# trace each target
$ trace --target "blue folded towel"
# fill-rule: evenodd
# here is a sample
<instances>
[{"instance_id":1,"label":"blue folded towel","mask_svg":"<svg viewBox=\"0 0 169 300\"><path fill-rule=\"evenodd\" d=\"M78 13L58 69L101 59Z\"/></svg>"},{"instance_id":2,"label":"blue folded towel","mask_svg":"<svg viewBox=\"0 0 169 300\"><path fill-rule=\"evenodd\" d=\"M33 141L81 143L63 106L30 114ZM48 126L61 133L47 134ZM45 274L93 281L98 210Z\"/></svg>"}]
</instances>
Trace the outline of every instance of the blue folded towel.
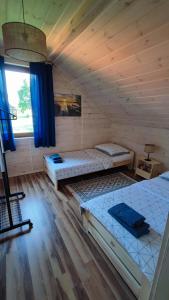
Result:
<instances>
[{"instance_id":1,"label":"blue folded towel","mask_svg":"<svg viewBox=\"0 0 169 300\"><path fill-rule=\"evenodd\" d=\"M108 210L108 213L113 217L127 230L134 236L137 238L141 237L141 236L146 234L149 233L149 224L145 222L144 223L145 218L134 210L124 203L119 203L121 204L116 205Z\"/></svg>"},{"instance_id":2,"label":"blue folded towel","mask_svg":"<svg viewBox=\"0 0 169 300\"><path fill-rule=\"evenodd\" d=\"M53 154L49 156L50 158L51 159L52 159L54 163L62 163L63 161L63 160L61 156L59 154L55 153L56 154Z\"/></svg>"},{"instance_id":3,"label":"blue folded towel","mask_svg":"<svg viewBox=\"0 0 169 300\"><path fill-rule=\"evenodd\" d=\"M63 159L61 158L59 159L53 159L53 162L56 163L63 163Z\"/></svg>"},{"instance_id":4,"label":"blue folded towel","mask_svg":"<svg viewBox=\"0 0 169 300\"><path fill-rule=\"evenodd\" d=\"M134 236L137 238L139 238L144 235L149 233L149 224L144 222L143 225L142 225L139 227L134 228L129 226L125 223L123 222L115 216L113 216L122 226Z\"/></svg>"},{"instance_id":5,"label":"blue folded towel","mask_svg":"<svg viewBox=\"0 0 169 300\"><path fill-rule=\"evenodd\" d=\"M49 156L51 159L60 159L62 157L57 153L53 154Z\"/></svg>"},{"instance_id":6,"label":"blue folded towel","mask_svg":"<svg viewBox=\"0 0 169 300\"><path fill-rule=\"evenodd\" d=\"M124 203L119 203L121 204L116 205L108 210L110 214L113 213L113 216L117 216L120 220L128 225L128 226L133 227L137 227L141 225L145 221L145 217L144 216L140 214L129 206Z\"/></svg>"}]
</instances>

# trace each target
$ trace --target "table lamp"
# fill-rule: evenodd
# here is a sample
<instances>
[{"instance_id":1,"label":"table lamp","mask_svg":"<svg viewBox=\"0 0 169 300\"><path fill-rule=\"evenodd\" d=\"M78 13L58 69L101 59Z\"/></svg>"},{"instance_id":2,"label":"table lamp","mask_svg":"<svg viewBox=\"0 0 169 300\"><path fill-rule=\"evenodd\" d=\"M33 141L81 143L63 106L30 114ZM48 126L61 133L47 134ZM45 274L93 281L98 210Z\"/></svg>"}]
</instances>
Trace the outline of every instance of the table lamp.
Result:
<instances>
[{"instance_id":1,"label":"table lamp","mask_svg":"<svg viewBox=\"0 0 169 300\"><path fill-rule=\"evenodd\" d=\"M147 158L144 160L149 161L151 161L150 157L150 153L154 153L155 151L155 145L153 144L145 144L144 148L144 152L148 154Z\"/></svg>"}]
</instances>

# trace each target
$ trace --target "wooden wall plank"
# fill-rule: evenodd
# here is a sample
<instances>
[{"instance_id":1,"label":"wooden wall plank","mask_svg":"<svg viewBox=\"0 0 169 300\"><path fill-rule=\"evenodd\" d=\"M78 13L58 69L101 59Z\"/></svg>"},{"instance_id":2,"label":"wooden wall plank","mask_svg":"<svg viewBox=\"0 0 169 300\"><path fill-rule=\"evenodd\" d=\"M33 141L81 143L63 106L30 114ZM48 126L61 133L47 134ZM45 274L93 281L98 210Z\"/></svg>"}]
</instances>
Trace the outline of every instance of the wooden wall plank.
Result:
<instances>
[{"instance_id":1,"label":"wooden wall plank","mask_svg":"<svg viewBox=\"0 0 169 300\"><path fill-rule=\"evenodd\" d=\"M125 140L130 139L130 129L140 126L136 133L146 134L146 130L141 129L141 126L148 126L154 137L156 132L162 136L158 143L165 143L166 128L169 128L169 0L123 0L119 1L87 0L63 0L37 1L31 0L25 3L26 17L31 24L42 28L47 35L48 51L57 67L54 77L54 86L55 92L79 93L83 95L83 114L81 119L73 118L69 120L65 118L56 119L57 141L57 150L71 150L91 147L96 143L109 140L115 128L123 138L122 131L128 123ZM43 153L51 152L51 149L34 150L33 142L30 138L26 143L18 141L18 152L8 154L8 161L11 173L24 173L36 170L41 170ZM18 0L14 4L12 0L2 0L0 15L0 22L10 21L11 17L20 22L21 12L21 7ZM161 129L155 131L155 127L165 128L164 133ZM137 144L134 136L130 144ZM24 164L26 155L29 163ZM0 47L2 47L1 35L0 37ZM113 126L111 130L111 124L119 124Z\"/></svg>"},{"instance_id":2,"label":"wooden wall plank","mask_svg":"<svg viewBox=\"0 0 169 300\"><path fill-rule=\"evenodd\" d=\"M56 147L44 148L35 148L33 138L20 138L16 139L16 152L7 152L7 163L10 176L31 173L43 170L43 155L60 151L72 151L87 148L91 148L95 145L110 140L110 135L111 131L110 129L111 121L102 113L100 111L86 96L77 85L73 86L70 79L65 72L58 68L54 68L54 93L73 93L82 95L82 117L60 117L56 118Z\"/></svg>"},{"instance_id":3,"label":"wooden wall plank","mask_svg":"<svg viewBox=\"0 0 169 300\"><path fill-rule=\"evenodd\" d=\"M36 1L31 0L25 3L25 15L28 22L43 29L47 36L48 49L49 55L66 75L70 77L70 86L77 87L84 93L87 101L92 103L92 105L97 107L98 111L108 117L118 115L119 121L125 117L125 122L133 120L136 124L141 121L137 118L142 114L142 123L148 124L147 117L150 114L154 125L164 124L162 118L168 114L169 54L169 0L123 0L119 1L113 0L100 1L92 0L72 0L68 1L64 0ZM14 5L12 0L2 0L0 16L0 22L11 21L12 19L20 21L21 15L21 3L17 0ZM84 119L89 120L90 112L85 114ZM72 146L74 143L74 138L72 134ZM83 123L78 125L82 127ZM100 120L100 116L96 115ZM96 121L96 117L92 119Z\"/></svg>"},{"instance_id":4,"label":"wooden wall plank","mask_svg":"<svg viewBox=\"0 0 169 300\"><path fill-rule=\"evenodd\" d=\"M152 154L152 158L153 157L163 163L163 170L169 169L169 151L168 153L169 145L169 130L160 128L147 128L143 126L123 125L113 123L112 126L112 141L117 142L121 144L130 148L135 151L137 155L141 154L145 155L144 151L144 147L145 143L152 143L156 145L156 149L155 153Z\"/></svg>"}]
</instances>

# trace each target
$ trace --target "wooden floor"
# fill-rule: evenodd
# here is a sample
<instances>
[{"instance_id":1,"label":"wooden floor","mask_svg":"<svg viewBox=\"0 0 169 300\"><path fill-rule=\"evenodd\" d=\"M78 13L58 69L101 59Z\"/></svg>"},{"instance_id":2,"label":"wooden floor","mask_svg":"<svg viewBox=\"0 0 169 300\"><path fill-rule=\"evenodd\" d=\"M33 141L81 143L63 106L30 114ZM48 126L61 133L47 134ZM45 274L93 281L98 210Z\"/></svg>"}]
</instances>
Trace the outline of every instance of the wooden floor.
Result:
<instances>
[{"instance_id":1,"label":"wooden floor","mask_svg":"<svg viewBox=\"0 0 169 300\"><path fill-rule=\"evenodd\" d=\"M48 178L42 173L33 174L17 177L11 179L11 187L12 191L23 190L26 194L26 198L20 202L23 214L25 218L31 218L34 226L31 232L8 240L1 241L0 248L0 300L52 300L61 299L65 300L70 299L115 300L113 299L123 300L136 299L116 271L97 245L84 232L80 223L71 210L64 212L62 204L58 199Z\"/></svg>"}]
</instances>

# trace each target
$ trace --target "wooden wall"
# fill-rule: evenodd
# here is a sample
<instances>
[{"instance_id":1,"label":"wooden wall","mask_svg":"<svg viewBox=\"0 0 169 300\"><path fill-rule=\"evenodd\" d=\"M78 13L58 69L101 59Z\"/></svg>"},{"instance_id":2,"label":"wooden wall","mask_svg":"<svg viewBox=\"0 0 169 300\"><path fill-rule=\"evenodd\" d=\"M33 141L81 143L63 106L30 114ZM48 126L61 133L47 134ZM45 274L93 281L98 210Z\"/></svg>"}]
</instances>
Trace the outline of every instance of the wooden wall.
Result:
<instances>
[{"instance_id":1,"label":"wooden wall","mask_svg":"<svg viewBox=\"0 0 169 300\"><path fill-rule=\"evenodd\" d=\"M92 21L90 25L73 40L70 44L66 46L54 61L59 64L72 74L74 78L73 82L80 84L86 92L103 112L111 115L114 121L123 124L133 124L143 126L169 128L169 31L169 0L124 0L120 1L111 1L109 5Z\"/></svg>"},{"instance_id":2,"label":"wooden wall","mask_svg":"<svg viewBox=\"0 0 169 300\"><path fill-rule=\"evenodd\" d=\"M56 117L56 148L40 148L36 149L34 146L33 138L20 138L16 139L16 144L17 150L14 152L7 152L7 163L10 177L16 175L30 173L42 170L43 166L43 155L49 153L57 151L68 151L92 147L96 144L101 142L105 142L109 140L111 135L110 126L110 121L96 106L91 103L90 98L87 98L85 94L81 92L77 84L75 85L71 84L71 78L65 73L60 69L54 68L54 92L73 93L82 95L82 117Z\"/></svg>"},{"instance_id":3,"label":"wooden wall","mask_svg":"<svg viewBox=\"0 0 169 300\"><path fill-rule=\"evenodd\" d=\"M142 126L169 128L169 17L169 0L83 0L79 1L75 0L55 0L57 1L47 0L42 1L36 0L36 7L32 1L25 1L25 14L27 22L42 29L46 33L49 58L58 66L59 66L71 75L71 85L77 87L81 86L84 94L90 102L96 105L99 110L112 117L114 122L118 122L122 124L130 124ZM2 0L0 15L0 26L3 22L16 21L21 21L21 1ZM0 48L2 44L2 35L0 31Z\"/></svg>"},{"instance_id":4,"label":"wooden wall","mask_svg":"<svg viewBox=\"0 0 169 300\"><path fill-rule=\"evenodd\" d=\"M142 154L146 155L144 152L144 144L147 143L151 143L156 145L156 149L155 153L152 154L152 156L163 163L163 170L169 170L169 131L168 129L156 128L149 128L141 126L122 125L113 123L112 126L112 135L111 140L120 144L128 147L135 151L137 158L137 155Z\"/></svg>"},{"instance_id":5,"label":"wooden wall","mask_svg":"<svg viewBox=\"0 0 169 300\"><path fill-rule=\"evenodd\" d=\"M55 91L64 92L80 92L83 96L83 115L81 119L73 118L66 119L60 118L56 119L57 141L57 150L70 150L93 146L95 143L109 140L114 133L114 127L117 133L114 137L121 139L125 133L125 142L136 151L141 152L142 146L146 140L161 146L161 150L156 154L168 167L168 153L169 145L167 141L169 125L169 0L105 0L59 1L45 0L42 6L42 1L38 0L36 4L36 19L31 4L26 3L26 12L27 22L39 27L46 32L49 57L58 67L54 80L55 86ZM48 150L34 149L32 139L17 140L18 149L16 153L7 155L11 173L22 173L41 169L41 158L43 153ZM10 16L19 21L18 8L11 9L12 1L2 0L2 6L1 21L11 21ZM113 121L113 125L111 134L110 125ZM25 164L24 166L25 157L29 160ZM141 133L142 140L138 139ZM117 132L121 135L118 137Z\"/></svg>"},{"instance_id":6,"label":"wooden wall","mask_svg":"<svg viewBox=\"0 0 169 300\"><path fill-rule=\"evenodd\" d=\"M72 75L73 79L72 84L76 83L80 84L87 96L91 98L93 103L112 120L112 130L111 139L123 144L134 150L136 154L143 153L145 143L153 143L157 145L157 151L153 156L163 162L165 168L169 169L169 71L169 0L134 0L126 1L121 1L112 1L107 6L79 36L66 46L55 60L55 62L67 70Z\"/></svg>"}]
</instances>

